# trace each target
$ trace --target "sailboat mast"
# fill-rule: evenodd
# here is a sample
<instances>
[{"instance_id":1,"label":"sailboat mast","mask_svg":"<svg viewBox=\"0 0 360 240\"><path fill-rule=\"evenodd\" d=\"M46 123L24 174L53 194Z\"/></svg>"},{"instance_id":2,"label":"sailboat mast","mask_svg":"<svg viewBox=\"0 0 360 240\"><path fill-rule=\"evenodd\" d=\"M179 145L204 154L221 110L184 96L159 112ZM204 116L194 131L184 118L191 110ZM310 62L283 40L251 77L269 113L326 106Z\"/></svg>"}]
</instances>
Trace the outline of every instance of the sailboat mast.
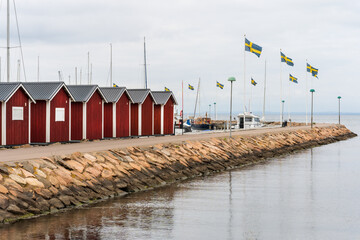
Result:
<instances>
[{"instance_id":1,"label":"sailboat mast","mask_svg":"<svg viewBox=\"0 0 360 240\"><path fill-rule=\"evenodd\" d=\"M110 87L112 87L112 81L113 83L112 76L112 68L113 70L112 65L112 43L110 43Z\"/></svg>"},{"instance_id":2,"label":"sailboat mast","mask_svg":"<svg viewBox=\"0 0 360 240\"><path fill-rule=\"evenodd\" d=\"M199 77L198 90L198 95L199 95L198 99L199 103L199 116L200 118L201 114L200 106L201 108L200 103L200 79Z\"/></svg>"},{"instance_id":3,"label":"sailboat mast","mask_svg":"<svg viewBox=\"0 0 360 240\"><path fill-rule=\"evenodd\" d=\"M10 7L9 0L7 0L7 82L10 82Z\"/></svg>"},{"instance_id":4,"label":"sailboat mast","mask_svg":"<svg viewBox=\"0 0 360 240\"><path fill-rule=\"evenodd\" d=\"M37 61L38 59L37 66L38 64L37 68L38 66L37 71L37 81L39 82L40 69L39 62L39 55L38 57Z\"/></svg>"},{"instance_id":5,"label":"sailboat mast","mask_svg":"<svg viewBox=\"0 0 360 240\"><path fill-rule=\"evenodd\" d=\"M21 81L20 80L20 60L17 60L17 82Z\"/></svg>"},{"instance_id":6,"label":"sailboat mast","mask_svg":"<svg viewBox=\"0 0 360 240\"><path fill-rule=\"evenodd\" d=\"M199 79L197 91L195 105L194 112L194 116L193 114L194 117L194 121L195 119L196 111L198 99L199 97L199 91L200 81L200 77Z\"/></svg>"},{"instance_id":7,"label":"sailboat mast","mask_svg":"<svg viewBox=\"0 0 360 240\"><path fill-rule=\"evenodd\" d=\"M145 89L147 89L147 70L146 55L146 49L145 36L144 39L144 64L145 78Z\"/></svg>"},{"instance_id":8,"label":"sailboat mast","mask_svg":"<svg viewBox=\"0 0 360 240\"><path fill-rule=\"evenodd\" d=\"M88 51L87 56L88 54L87 58L88 57L87 61L88 60L87 66L88 70L88 85L90 85L90 56Z\"/></svg>"}]
</instances>

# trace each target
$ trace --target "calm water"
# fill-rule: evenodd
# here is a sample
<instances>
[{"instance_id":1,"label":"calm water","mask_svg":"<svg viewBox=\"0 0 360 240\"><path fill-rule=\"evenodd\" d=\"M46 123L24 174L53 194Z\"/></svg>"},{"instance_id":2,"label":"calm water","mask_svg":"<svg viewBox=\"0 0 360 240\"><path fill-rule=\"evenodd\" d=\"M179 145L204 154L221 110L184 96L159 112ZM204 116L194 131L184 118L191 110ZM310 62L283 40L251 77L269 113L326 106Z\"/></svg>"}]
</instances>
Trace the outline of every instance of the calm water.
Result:
<instances>
[{"instance_id":1,"label":"calm water","mask_svg":"<svg viewBox=\"0 0 360 240\"><path fill-rule=\"evenodd\" d=\"M180 183L152 191L134 194L100 203L89 208L75 210L63 213L20 222L0 228L0 237L4 239L159 239L354 239L360 239L360 184L359 137L349 140L307 150L290 155L272 159L269 163L244 169L221 173L216 175ZM343 122L354 132L360 133L360 116L344 116ZM319 116L317 121L336 121L336 116Z\"/></svg>"}]
</instances>

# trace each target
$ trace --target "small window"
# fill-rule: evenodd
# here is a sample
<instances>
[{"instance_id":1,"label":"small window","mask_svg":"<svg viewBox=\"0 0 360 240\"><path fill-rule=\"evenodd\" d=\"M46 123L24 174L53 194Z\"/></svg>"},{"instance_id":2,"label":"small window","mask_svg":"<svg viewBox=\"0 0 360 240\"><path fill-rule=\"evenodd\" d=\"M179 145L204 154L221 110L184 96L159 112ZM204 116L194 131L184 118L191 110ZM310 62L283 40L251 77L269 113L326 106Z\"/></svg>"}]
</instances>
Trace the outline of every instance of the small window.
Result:
<instances>
[{"instance_id":1,"label":"small window","mask_svg":"<svg viewBox=\"0 0 360 240\"><path fill-rule=\"evenodd\" d=\"M248 122L252 122L252 117L245 117L245 121Z\"/></svg>"},{"instance_id":2,"label":"small window","mask_svg":"<svg viewBox=\"0 0 360 240\"><path fill-rule=\"evenodd\" d=\"M55 120L56 122L65 121L65 108L56 108L55 111Z\"/></svg>"},{"instance_id":3,"label":"small window","mask_svg":"<svg viewBox=\"0 0 360 240\"><path fill-rule=\"evenodd\" d=\"M24 120L24 114L23 107L13 107L12 110L12 120L20 120L20 121Z\"/></svg>"}]
</instances>

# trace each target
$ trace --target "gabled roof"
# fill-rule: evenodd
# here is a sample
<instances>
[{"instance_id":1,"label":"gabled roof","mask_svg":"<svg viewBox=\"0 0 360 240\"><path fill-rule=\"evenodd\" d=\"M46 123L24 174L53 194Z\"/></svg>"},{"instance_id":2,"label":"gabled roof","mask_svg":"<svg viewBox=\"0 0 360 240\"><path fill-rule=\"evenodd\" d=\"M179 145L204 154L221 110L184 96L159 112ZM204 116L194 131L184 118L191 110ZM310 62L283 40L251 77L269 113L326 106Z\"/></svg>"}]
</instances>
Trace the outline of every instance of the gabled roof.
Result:
<instances>
[{"instance_id":1,"label":"gabled roof","mask_svg":"<svg viewBox=\"0 0 360 240\"><path fill-rule=\"evenodd\" d=\"M99 85L67 85L68 88L74 98L74 101L77 102L88 102L90 98L91 98L95 91L99 91L100 94L105 101L106 103L107 101L105 97L102 92L98 86Z\"/></svg>"},{"instance_id":2,"label":"gabled roof","mask_svg":"<svg viewBox=\"0 0 360 240\"><path fill-rule=\"evenodd\" d=\"M121 97L124 93L129 97L132 102L133 102L132 98L130 96L125 87L101 87L100 89L105 97L108 103L114 103L118 102Z\"/></svg>"},{"instance_id":3,"label":"gabled roof","mask_svg":"<svg viewBox=\"0 0 360 240\"><path fill-rule=\"evenodd\" d=\"M46 100L44 101L52 100L60 90L60 89L64 87L66 92L67 92L72 100L74 100L74 98L66 86L63 82L51 81L53 82L26 82L22 83L26 89L31 95L35 100Z\"/></svg>"},{"instance_id":4,"label":"gabled roof","mask_svg":"<svg viewBox=\"0 0 360 240\"><path fill-rule=\"evenodd\" d=\"M34 98L31 95L24 87L21 83L17 82L18 83L13 82L11 83L0 83L0 102L7 102L19 88L22 88L31 100L33 102L35 102Z\"/></svg>"},{"instance_id":5,"label":"gabled roof","mask_svg":"<svg viewBox=\"0 0 360 240\"><path fill-rule=\"evenodd\" d=\"M178 104L174 95L171 91L152 91L152 94L155 100L155 102L156 104L165 105L171 97L176 105Z\"/></svg>"},{"instance_id":6,"label":"gabled roof","mask_svg":"<svg viewBox=\"0 0 360 240\"><path fill-rule=\"evenodd\" d=\"M155 101L153 96L150 90L151 89L127 89L127 93L128 92L130 96L133 101L133 103L137 103L141 104L145 101L146 97L150 94L153 100Z\"/></svg>"}]
</instances>

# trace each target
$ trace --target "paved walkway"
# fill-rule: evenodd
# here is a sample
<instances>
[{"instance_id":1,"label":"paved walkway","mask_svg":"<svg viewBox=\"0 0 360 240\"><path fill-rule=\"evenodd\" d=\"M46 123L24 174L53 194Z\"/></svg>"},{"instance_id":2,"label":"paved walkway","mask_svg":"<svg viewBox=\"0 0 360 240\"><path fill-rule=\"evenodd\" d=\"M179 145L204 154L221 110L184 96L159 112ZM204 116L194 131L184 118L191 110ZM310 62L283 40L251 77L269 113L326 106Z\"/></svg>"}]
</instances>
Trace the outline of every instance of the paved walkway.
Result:
<instances>
[{"instance_id":1,"label":"paved walkway","mask_svg":"<svg viewBox=\"0 0 360 240\"><path fill-rule=\"evenodd\" d=\"M225 137L229 136L229 132L208 132L210 133L192 134L188 134L172 136L147 137L123 139L95 141L96 142L86 142L66 144L59 144L44 146L39 146L27 148L12 149L0 150L0 162L6 162L21 161L56 155L64 155L76 152L88 152L122 148L133 146L146 146L164 143L175 143L189 140L193 141L217 137ZM293 127L281 128L279 127L244 130L237 130L233 131L233 136L239 135L244 136L259 135L259 134L280 132L297 130L302 129L310 129L310 126L300 126L298 127ZM316 124L322 127L330 126L333 124Z\"/></svg>"}]
</instances>

